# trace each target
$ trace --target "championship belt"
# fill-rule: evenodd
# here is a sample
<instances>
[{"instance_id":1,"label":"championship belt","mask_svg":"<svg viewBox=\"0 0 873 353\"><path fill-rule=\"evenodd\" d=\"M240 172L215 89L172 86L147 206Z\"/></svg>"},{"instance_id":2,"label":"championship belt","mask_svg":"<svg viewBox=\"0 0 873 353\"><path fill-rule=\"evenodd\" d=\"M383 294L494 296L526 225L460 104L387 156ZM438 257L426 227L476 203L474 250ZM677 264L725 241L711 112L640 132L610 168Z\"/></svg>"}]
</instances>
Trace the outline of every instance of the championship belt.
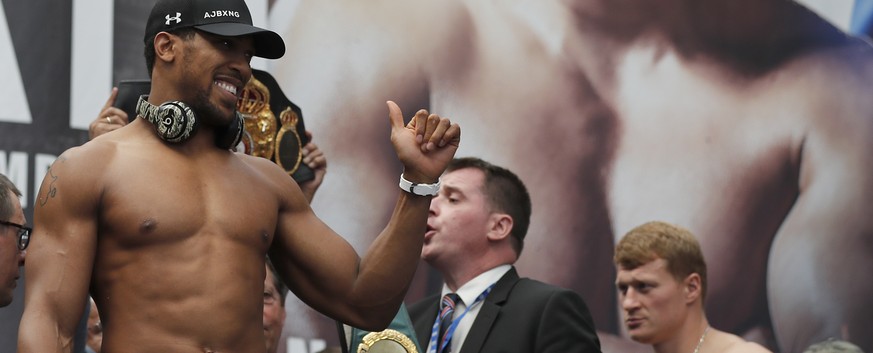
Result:
<instances>
[{"instance_id":1,"label":"championship belt","mask_svg":"<svg viewBox=\"0 0 873 353\"><path fill-rule=\"evenodd\" d=\"M270 93L266 86L252 75L237 102L237 110L244 116L244 128L245 132L242 139L242 150L237 150L253 156L261 157L272 160L276 142L276 118L269 105Z\"/></svg>"},{"instance_id":2,"label":"championship belt","mask_svg":"<svg viewBox=\"0 0 873 353\"><path fill-rule=\"evenodd\" d=\"M299 119L297 113L292 110L291 107L288 107L280 113L280 119L282 126L276 138L277 142L275 145L275 162L285 170L289 175L293 175L299 167L302 159L302 146L300 137L297 131L297 126Z\"/></svg>"},{"instance_id":3,"label":"championship belt","mask_svg":"<svg viewBox=\"0 0 873 353\"><path fill-rule=\"evenodd\" d=\"M348 350L342 350L352 353L418 353L422 351L416 337L415 330L405 304L402 304L399 309L393 320L385 330L376 332L371 332L338 323L339 327L341 344L348 348Z\"/></svg>"},{"instance_id":4,"label":"championship belt","mask_svg":"<svg viewBox=\"0 0 873 353\"><path fill-rule=\"evenodd\" d=\"M237 110L241 112L244 118L245 132L241 143L235 151L272 160L281 167L298 182L304 182L314 178L314 173L309 167L302 163L302 148L307 142L305 135L301 110L285 96L275 79L265 71L253 69L251 78L244 88L237 103Z\"/></svg>"},{"instance_id":5,"label":"championship belt","mask_svg":"<svg viewBox=\"0 0 873 353\"><path fill-rule=\"evenodd\" d=\"M379 332L371 332L363 337L362 342L358 345L357 353L418 353L417 347L408 336L398 331L391 329L387 329Z\"/></svg>"}]
</instances>

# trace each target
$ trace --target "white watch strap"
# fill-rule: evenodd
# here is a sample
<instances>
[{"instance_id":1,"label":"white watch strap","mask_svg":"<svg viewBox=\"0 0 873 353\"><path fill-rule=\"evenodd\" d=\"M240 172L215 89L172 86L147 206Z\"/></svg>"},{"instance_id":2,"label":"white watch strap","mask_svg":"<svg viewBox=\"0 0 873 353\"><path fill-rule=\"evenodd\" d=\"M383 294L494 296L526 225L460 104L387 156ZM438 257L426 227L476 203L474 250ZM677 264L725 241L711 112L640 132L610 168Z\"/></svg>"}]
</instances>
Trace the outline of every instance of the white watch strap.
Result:
<instances>
[{"instance_id":1,"label":"white watch strap","mask_svg":"<svg viewBox=\"0 0 873 353\"><path fill-rule=\"evenodd\" d=\"M409 181L405 179L402 172L400 176L399 186L401 189L412 194L422 196L433 196L438 194L440 187L440 179L436 183L430 184L426 184L414 183Z\"/></svg>"}]
</instances>

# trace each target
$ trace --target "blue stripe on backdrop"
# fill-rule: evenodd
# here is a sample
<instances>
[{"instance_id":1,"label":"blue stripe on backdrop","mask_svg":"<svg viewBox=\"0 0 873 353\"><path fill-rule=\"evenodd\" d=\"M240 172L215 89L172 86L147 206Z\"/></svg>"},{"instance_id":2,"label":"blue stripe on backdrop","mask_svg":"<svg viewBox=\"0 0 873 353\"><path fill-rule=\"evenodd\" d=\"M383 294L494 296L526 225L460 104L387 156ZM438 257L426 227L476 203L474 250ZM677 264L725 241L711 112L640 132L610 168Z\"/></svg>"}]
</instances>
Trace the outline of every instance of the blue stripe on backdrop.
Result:
<instances>
[{"instance_id":1,"label":"blue stripe on backdrop","mask_svg":"<svg viewBox=\"0 0 873 353\"><path fill-rule=\"evenodd\" d=\"M873 0L856 0L853 8L850 26L850 32L855 35L871 37L873 34Z\"/></svg>"}]
</instances>

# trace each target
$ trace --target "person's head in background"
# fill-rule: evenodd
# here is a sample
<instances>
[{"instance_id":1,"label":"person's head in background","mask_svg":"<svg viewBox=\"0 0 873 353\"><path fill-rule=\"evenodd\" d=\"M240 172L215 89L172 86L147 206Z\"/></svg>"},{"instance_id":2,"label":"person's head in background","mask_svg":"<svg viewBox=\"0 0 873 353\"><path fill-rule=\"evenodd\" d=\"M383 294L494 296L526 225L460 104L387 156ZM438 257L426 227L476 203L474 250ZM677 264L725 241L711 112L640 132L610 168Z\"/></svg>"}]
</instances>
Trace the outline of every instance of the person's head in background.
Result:
<instances>
[{"instance_id":1,"label":"person's head in background","mask_svg":"<svg viewBox=\"0 0 873 353\"><path fill-rule=\"evenodd\" d=\"M100 353L102 344L102 324L99 315L99 311L93 299L94 298L89 298L90 302L90 309L88 314L87 327L86 352Z\"/></svg>"},{"instance_id":2,"label":"person's head in background","mask_svg":"<svg viewBox=\"0 0 873 353\"><path fill-rule=\"evenodd\" d=\"M698 241L687 229L662 222L649 222L632 229L618 243L615 250L614 259L618 271L616 283L620 297L620 305L625 316L627 328L630 338L641 343L656 344L670 339L679 332L682 326L695 320L704 318L703 303L706 293L707 282L706 265Z\"/></svg>"},{"instance_id":3,"label":"person's head in background","mask_svg":"<svg viewBox=\"0 0 873 353\"><path fill-rule=\"evenodd\" d=\"M861 348L849 342L835 339L828 339L828 340L810 345L803 353L864 353Z\"/></svg>"},{"instance_id":4,"label":"person's head in background","mask_svg":"<svg viewBox=\"0 0 873 353\"><path fill-rule=\"evenodd\" d=\"M29 241L30 229L26 227L26 221L20 201L21 193L13 183L4 175L0 173L0 307L5 307L13 301L13 292L17 284L20 272L20 267L24 265L25 249Z\"/></svg>"},{"instance_id":5,"label":"person's head in background","mask_svg":"<svg viewBox=\"0 0 873 353\"><path fill-rule=\"evenodd\" d=\"M494 165L478 158L454 158L441 178L441 189L431 202L427 231L421 257L447 277L456 276L461 272L471 272L466 269L478 269L482 271L501 265L514 263L522 252L525 236L530 222L531 206L530 197L524 184L515 174L505 168ZM460 286L465 282L464 278L457 278L461 283L451 283L453 278L446 278L447 284ZM468 273L460 276L469 280L479 273Z\"/></svg>"},{"instance_id":6,"label":"person's head in background","mask_svg":"<svg viewBox=\"0 0 873 353\"><path fill-rule=\"evenodd\" d=\"M267 353L276 353L278 348L279 340L282 334L286 315L285 306L285 300L288 292L288 288L284 284L279 278L269 259L266 260L266 274L264 282L263 305L263 322Z\"/></svg>"}]
</instances>

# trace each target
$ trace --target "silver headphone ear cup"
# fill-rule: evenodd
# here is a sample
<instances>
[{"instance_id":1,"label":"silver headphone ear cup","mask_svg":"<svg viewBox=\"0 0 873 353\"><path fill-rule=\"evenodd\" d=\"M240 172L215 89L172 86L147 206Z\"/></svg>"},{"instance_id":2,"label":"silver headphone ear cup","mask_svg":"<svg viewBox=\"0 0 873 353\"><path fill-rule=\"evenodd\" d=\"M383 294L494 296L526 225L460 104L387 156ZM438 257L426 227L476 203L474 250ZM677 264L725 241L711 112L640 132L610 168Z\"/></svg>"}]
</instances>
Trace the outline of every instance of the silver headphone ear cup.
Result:
<instances>
[{"instance_id":1,"label":"silver headphone ear cup","mask_svg":"<svg viewBox=\"0 0 873 353\"><path fill-rule=\"evenodd\" d=\"M158 107L148 102L148 95L141 95L136 108L137 114L154 125L156 132L161 139L173 143L178 143L186 140L194 134L196 127L196 120L195 115L192 110L187 104L177 101L165 102Z\"/></svg>"},{"instance_id":2,"label":"silver headphone ear cup","mask_svg":"<svg viewBox=\"0 0 873 353\"><path fill-rule=\"evenodd\" d=\"M196 125L196 119L194 114L188 105L177 101L162 103L158 108L154 123L158 134L161 138L169 142L178 143L187 140L194 132Z\"/></svg>"}]
</instances>

